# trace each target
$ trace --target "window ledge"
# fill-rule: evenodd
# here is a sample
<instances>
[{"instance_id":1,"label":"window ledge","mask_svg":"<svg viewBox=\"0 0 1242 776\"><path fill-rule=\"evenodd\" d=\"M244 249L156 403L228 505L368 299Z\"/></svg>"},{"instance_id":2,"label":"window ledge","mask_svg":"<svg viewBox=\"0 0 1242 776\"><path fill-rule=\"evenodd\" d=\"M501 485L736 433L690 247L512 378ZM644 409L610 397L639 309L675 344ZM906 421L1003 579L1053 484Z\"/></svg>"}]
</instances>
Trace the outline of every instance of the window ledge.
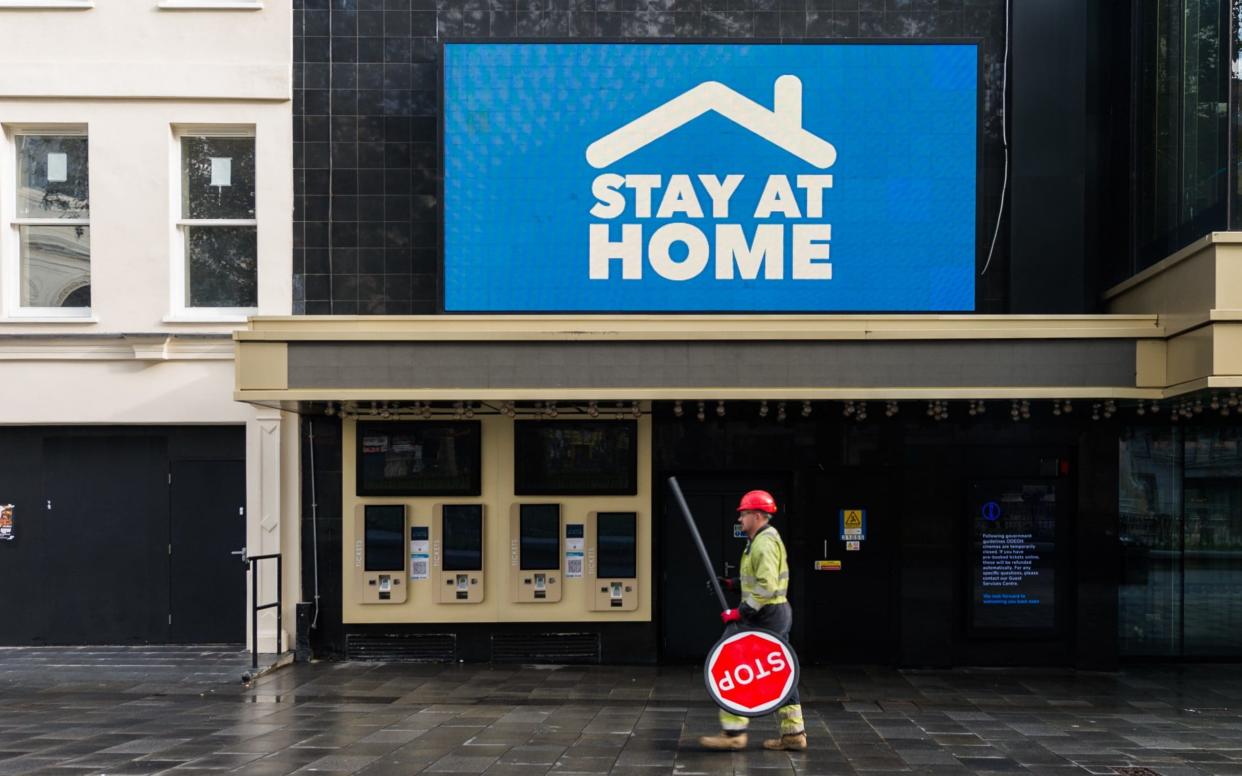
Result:
<instances>
[{"instance_id":1,"label":"window ledge","mask_svg":"<svg viewBox=\"0 0 1242 776\"><path fill-rule=\"evenodd\" d=\"M8 315L0 318L0 324L9 324L14 325L35 323L40 324L99 324L99 319L96 315L82 316L57 316L53 317L34 315Z\"/></svg>"},{"instance_id":2,"label":"window ledge","mask_svg":"<svg viewBox=\"0 0 1242 776\"><path fill-rule=\"evenodd\" d=\"M12 8L25 9L89 9L95 6L94 0L0 0L0 9Z\"/></svg>"},{"instance_id":3,"label":"window ledge","mask_svg":"<svg viewBox=\"0 0 1242 776\"><path fill-rule=\"evenodd\" d=\"M223 0L219 1L207 0L160 0L158 7L165 10L263 10L263 2L247 2L243 0Z\"/></svg>"},{"instance_id":4,"label":"window ledge","mask_svg":"<svg viewBox=\"0 0 1242 776\"><path fill-rule=\"evenodd\" d=\"M257 314L257 309L253 312L243 312L219 314L192 312L179 313L166 316L162 319L162 323L173 324L211 324L234 323L246 323L251 315Z\"/></svg>"}]
</instances>

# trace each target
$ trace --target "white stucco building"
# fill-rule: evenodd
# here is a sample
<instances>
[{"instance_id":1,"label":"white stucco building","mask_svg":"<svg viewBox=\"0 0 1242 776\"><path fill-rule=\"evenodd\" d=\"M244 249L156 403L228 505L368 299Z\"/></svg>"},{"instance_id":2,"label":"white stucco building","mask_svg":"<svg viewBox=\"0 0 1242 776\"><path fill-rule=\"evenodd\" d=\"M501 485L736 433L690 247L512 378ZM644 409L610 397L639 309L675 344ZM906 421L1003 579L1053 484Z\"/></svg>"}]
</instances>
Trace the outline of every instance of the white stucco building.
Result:
<instances>
[{"instance_id":1,"label":"white stucco building","mask_svg":"<svg viewBox=\"0 0 1242 776\"><path fill-rule=\"evenodd\" d=\"M297 580L297 426L295 417L235 401L232 332L252 314L290 314L292 214L292 11L289 3L206 0L0 0L0 445L0 503L15 504L15 539L1 547L0 587L20 578L30 595L18 605L3 643L238 642L250 630L245 568L230 552L283 553L287 579ZM274 649L275 618L269 610L260 621L260 647ZM285 586L285 632L292 630L296 582ZM263 567L261 600L275 596L275 566Z\"/></svg>"}]
</instances>

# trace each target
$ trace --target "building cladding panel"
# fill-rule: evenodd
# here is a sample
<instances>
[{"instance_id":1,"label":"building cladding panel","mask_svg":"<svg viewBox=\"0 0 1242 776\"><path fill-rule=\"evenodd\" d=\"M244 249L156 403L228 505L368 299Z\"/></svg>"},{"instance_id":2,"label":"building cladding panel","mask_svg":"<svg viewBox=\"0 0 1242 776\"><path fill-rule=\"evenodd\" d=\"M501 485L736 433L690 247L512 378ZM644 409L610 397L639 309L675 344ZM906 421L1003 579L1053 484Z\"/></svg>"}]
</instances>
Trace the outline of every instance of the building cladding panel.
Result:
<instances>
[{"instance_id":1,"label":"building cladding panel","mask_svg":"<svg viewBox=\"0 0 1242 776\"><path fill-rule=\"evenodd\" d=\"M555 388L756 388L1001 387L1018 385L1052 387L1134 387L1136 344L1128 339L946 342L640 342L618 343L556 342L343 343L293 342L288 347L290 389Z\"/></svg>"},{"instance_id":2,"label":"building cladding panel","mask_svg":"<svg viewBox=\"0 0 1242 776\"><path fill-rule=\"evenodd\" d=\"M983 224L995 218L1004 160L1001 142L1002 56L1005 46L1005 1L999 0L663 0L637 3L612 0L553 0L549 2L485 3L467 0L294 0L294 131L295 139L294 312L312 314L426 314L440 311L440 166L438 140L440 46L444 39L558 39L578 41L722 40L964 39L981 41L983 162L978 210ZM977 309L982 312L1005 312L1008 279L1007 244L999 241L990 271L977 279Z\"/></svg>"}]
</instances>

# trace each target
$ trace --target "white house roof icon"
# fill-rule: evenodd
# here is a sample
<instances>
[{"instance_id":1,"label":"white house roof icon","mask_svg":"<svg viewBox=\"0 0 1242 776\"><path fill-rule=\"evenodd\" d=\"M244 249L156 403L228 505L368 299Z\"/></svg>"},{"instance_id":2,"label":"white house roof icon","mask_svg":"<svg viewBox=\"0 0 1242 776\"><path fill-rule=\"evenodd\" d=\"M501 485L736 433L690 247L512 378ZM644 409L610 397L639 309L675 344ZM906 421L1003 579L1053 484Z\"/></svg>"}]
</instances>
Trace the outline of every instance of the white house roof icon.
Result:
<instances>
[{"instance_id":1,"label":"white house roof icon","mask_svg":"<svg viewBox=\"0 0 1242 776\"><path fill-rule=\"evenodd\" d=\"M821 169L831 167L836 161L836 151L833 145L802 128L802 83L797 76L783 75L776 79L774 87L774 110L769 110L721 83L714 81L703 82L594 142L586 149L586 160L594 168L603 168L631 154L709 111L714 111L788 152Z\"/></svg>"}]
</instances>

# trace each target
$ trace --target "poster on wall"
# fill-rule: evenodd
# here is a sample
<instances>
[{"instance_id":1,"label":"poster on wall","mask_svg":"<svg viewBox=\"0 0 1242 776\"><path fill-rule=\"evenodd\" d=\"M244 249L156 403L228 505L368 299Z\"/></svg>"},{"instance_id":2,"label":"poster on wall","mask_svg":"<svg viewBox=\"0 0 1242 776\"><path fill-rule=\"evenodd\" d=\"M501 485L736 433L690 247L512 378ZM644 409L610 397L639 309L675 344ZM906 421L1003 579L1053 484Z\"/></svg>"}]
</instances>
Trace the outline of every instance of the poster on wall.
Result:
<instances>
[{"instance_id":1,"label":"poster on wall","mask_svg":"<svg viewBox=\"0 0 1242 776\"><path fill-rule=\"evenodd\" d=\"M759 44L448 42L443 56L444 308L449 312L773 312L972 311L975 305L980 54L976 43L867 43Z\"/></svg>"},{"instance_id":2,"label":"poster on wall","mask_svg":"<svg viewBox=\"0 0 1242 776\"><path fill-rule=\"evenodd\" d=\"M13 504L0 504L0 541L11 541L15 539L14 526L14 512L15 508Z\"/></svg>"},{"instance_id":3,"label":"poster on wall","mask_svg":"<svg viewBox=\"0 0 1242 776\"><path fill-rule=\"evenodd\" d=\"M972 487L971 509L972 541L971 553L972 579L971 626L977 630L1050 631L1056 629L1056 497L1054 483L975 483Z\"/></svg>"}]
</instances>

